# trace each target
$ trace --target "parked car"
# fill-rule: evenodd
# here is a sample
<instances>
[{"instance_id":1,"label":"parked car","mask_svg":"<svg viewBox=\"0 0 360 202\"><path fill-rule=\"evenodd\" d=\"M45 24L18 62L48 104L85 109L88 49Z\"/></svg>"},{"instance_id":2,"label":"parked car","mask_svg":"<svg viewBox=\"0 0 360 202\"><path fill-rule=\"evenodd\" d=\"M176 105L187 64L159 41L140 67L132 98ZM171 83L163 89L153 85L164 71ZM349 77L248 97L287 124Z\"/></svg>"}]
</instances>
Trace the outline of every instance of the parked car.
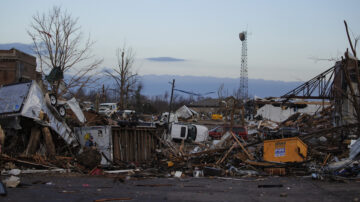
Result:
<instances>
[{"instance_id":1,"label":"parked car","mask_svg":"<svg viewBox=\"0 0 360 202\"><path fill-rule=\"evenodd\" d=\"M191 142L191 141L198 142L202 142L207 140L208 138L209 132L207 127L202 125L188 124L176 123L172 123L170 129L170 134L172 139L176 141L183 140Z\"/></svg>"},{"instance_id":2,"label":"parked car","mask_svg":"<svg viewBox=\"0 0 360 202\"><path fill-rule=\"evenodd\" d=\"M105 115L110 117L111 115L112 114L117 111L117 104L115 103L101 103L99 107L99 114Z\"/></svg>"},{"instance_id":3,"label":"parked car","mask_svg":"<svg viewBox=\"0 0 360 202\"><path fill-rule=\"evenodd\" d=\"M226 125L221 125L214 128L209 131L209 136L213 139L220 139L224 133L225 134L228 131L230 130L230 126ZM239 126L233 126L232 131L237 135L245 140L246 140L248 139L247 134L248 136L248 132L246 128L247 127Z\"/></svg>"}]
</instances>

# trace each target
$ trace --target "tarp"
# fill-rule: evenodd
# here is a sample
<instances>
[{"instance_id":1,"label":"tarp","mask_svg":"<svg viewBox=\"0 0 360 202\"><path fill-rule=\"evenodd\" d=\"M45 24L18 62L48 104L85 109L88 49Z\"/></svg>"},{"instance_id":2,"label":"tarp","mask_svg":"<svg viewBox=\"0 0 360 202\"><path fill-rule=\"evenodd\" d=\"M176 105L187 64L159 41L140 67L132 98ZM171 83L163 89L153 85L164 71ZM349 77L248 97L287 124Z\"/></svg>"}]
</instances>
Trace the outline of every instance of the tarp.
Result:
<instances>
[{"instance_id":1,"label":"tarp","mask_svg":"<svg viewBox=\"0 0 360 202\"><path fill-rule=\"evenodd\" d=\"M198 114L197 112L191 109L184 105L181 107L175 112L178 118L182 118L186 119L190 118L194 116L197 116Z\"/></svg>"}]
</instances>

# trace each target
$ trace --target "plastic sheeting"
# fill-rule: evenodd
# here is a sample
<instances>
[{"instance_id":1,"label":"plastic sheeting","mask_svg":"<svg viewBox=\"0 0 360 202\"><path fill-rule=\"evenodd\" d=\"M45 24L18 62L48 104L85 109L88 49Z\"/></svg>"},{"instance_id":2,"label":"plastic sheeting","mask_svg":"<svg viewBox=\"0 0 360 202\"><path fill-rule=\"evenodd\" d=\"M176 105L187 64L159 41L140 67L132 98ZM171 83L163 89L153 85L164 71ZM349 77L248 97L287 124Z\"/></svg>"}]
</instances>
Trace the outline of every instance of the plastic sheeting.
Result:
<instances>
[{"instance_id":1,"label":"plastic sheeting","mask_svg":"<svg viewBox=\"0 0 360 202\"><path fill-rule=\"evenodd\" d=\"M75 98L73 98L71 99L66 102L74 113L75 113L76 116L81 123L85 123L86 121L86 119L78 103Z\"/></svg>"},{"instance_id":2,"label":"plastic sheeting","mask_svg":"<svg viewBox=\"0 0 360 202\"><path fill-rule=\"evenodd\" d=\"M178 118L182 118L187 119L197 115L198 113L184 105L181 107L175 112Z\"/></svg>"},{"instance_id":3,"label":"plastic sheeting","mask_svg":"<svg viewBox=\"0 0 360 202\"><path fill-rule=\"evenodd\" d=\"M349 157L350 159L354 159L360 152L360 138L356 140L355 143L352 144L350 148L350 152Z\"/></svg>"}]
</instances>

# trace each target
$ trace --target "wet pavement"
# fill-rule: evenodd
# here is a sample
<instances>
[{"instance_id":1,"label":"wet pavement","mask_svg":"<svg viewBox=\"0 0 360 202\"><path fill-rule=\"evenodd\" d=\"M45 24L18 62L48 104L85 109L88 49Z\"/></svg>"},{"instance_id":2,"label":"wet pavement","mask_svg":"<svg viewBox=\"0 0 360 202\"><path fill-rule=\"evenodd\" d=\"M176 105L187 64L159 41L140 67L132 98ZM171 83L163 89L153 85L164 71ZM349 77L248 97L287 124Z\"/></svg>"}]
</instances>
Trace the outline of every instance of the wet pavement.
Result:
<instances>
[{"instance_id":1,"label":"wet pavement","mask_svg":"<svg viewBox=\"0 0 360 202\"><path fill-rule=\"evenodd\" d=\"M92 201L102 199L118 199L136 201L356 201L360 200L360 181L334 182L314 180L307 177L276 177L254 178L226 178L221 179L217 178L164 178L138 179L118 180L118 178L104 177L57 175L46 176L42 175L21 175L21 186L16 188L8 188L8 194L4 197L0 197L0 201Z\"/></svg>"}]
</instances>

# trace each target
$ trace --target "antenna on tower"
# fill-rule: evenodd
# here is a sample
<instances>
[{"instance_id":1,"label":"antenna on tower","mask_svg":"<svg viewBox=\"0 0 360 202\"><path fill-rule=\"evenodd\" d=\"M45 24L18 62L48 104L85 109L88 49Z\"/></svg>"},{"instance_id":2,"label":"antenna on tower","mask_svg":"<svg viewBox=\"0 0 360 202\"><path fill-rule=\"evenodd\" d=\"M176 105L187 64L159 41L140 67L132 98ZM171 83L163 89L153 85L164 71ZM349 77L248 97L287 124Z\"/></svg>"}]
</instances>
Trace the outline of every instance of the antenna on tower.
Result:
<instances>
[{"instance_id":1,"label":"antenna on tower","mask_svg":"<svg viewBox=\"0 0 360 202\"><path fill-rule=\"evenodd\" d=\"M247 31L245 31L240 33L239 34L239 38L242 43L241 63L240 76L240 86L239 91L240 89L240 99L245 100L248 98L248 77L247 58Z\"/></svg>"}]
</instances>

